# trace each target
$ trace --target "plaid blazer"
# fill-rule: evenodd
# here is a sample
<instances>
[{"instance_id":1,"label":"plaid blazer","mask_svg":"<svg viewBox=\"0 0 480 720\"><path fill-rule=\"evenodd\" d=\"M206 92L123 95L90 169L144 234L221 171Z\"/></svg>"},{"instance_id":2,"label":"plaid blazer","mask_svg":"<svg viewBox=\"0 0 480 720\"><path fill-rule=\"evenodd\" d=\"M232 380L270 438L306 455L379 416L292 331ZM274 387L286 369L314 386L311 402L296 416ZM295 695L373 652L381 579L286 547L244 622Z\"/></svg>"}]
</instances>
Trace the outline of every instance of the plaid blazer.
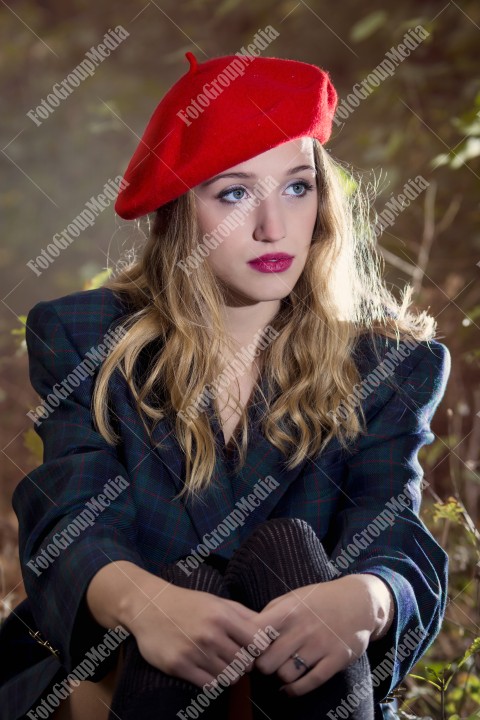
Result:
<instances>
[{"instance_id":1,"label":"plaid blazer","mask_svg":"<svg viewBox=\"0 0 480 720\"><path fill-rule=\"evenodd\" d=\"M375 694L377 718L388 717L384 697L401 682L440 631L446 603L448 558L419 517L423 472L417 456L420 447L435 440L429 424L446 388L451 362L449 350L440 341L421 342L392 362L385 378L371 382L361 401L368 427L347 453L334 438L322 454L289 471L279 451L266 440L260 429L261 403L249 408L250 437L246 466L234 476L224 453L221 430L207 407L219 449L214 482L199 501L172 499L181 490L185 462L168 421L160 421L153 432L153 447L136 411L130 390L118 371L114 372L108 401L122 442L113 448L93 427L91 411L92 386L100 363L95 361L109 331L117 327L129 309L109 288L78 292L35 305L27 315L26 337L32 386L51 410L33 422L44 446L43 463L21 479L13 495L13 506L19 521L20 560L28 598L8 616L0 633L0 720L16 720L36 707L46 690L66 677L105 636L106 630L95 622L86 608L85 593L92 576L105 564L118 560L130 560L154 574L162 564L190 554L236 507L241 509L259 479L272 476L278 483L255 508L251 505L243 523L233 524L214 553L227 559L257 524L270 517L301 517L312 525L336 568L343 573L372 573L384 580L394 596L395 617L387 634L367 647L372 671L380 666ZM92 498L97 498L96 516L57 557L40 560L42 551L85 510ZM355 348L355 360L364 381L378 365L371 343L364 335ZM98 497L105 492L106 483L121 476L129 485L98 510ZM394 356L395 341L384 338L377 344L385 360ZM88 679L99 680L113 667L116 651ZM89 358L91 371L80 382L75 372ZM62 400L52 394L56 387L64 390ZM38 643L27 633L38 631Z\"/></svg>"}]
</instances>

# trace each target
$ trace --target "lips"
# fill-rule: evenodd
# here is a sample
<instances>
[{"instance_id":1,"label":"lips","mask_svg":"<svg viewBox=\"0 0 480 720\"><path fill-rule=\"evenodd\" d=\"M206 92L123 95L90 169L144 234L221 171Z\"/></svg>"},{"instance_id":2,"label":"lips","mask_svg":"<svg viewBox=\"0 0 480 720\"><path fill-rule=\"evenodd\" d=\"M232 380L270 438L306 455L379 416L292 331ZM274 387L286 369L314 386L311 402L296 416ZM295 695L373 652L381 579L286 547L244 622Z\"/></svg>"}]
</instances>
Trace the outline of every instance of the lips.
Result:
<instances>
[{"instance_id":1,"label":"lips","mask_svg":"<svg viewBox=\"0 0 480 720\"><path fill-rule=\"evenodd\" d=\"M266 254L252 260L249 262L274 262L280 260L288 260L294 257L286 253L269 253L271 254Z\"/></svg>"},{"instance_id":2,"label":"lips","mask_svg":"<svg viewBox=\"0 0 480 720\"><path fill-rule=\"evenodd\" d=\"M294 258L285 254L280 254L276 256L272 254L253 260L248 263L252 269L264 273L279 273L288 270L292 263Z\"/></svg>"}]
</instances>

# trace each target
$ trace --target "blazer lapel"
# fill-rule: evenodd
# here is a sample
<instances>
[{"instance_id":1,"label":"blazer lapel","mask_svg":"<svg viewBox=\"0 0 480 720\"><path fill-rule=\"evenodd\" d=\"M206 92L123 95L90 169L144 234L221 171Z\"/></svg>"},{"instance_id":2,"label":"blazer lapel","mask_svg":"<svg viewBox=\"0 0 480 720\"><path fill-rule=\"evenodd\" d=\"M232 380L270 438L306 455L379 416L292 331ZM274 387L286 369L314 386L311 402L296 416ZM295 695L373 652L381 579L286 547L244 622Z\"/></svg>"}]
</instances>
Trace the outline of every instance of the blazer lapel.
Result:
<instances>
[{"instance_id":1,"label":"blazer lapel","mask_svg":"<svg viewBox=\"0 0 480 720\"><path fill-rule=\"evenodd\" d=\"M261 431L261 425L266 409L264 401L261 397L257 404L250 407L249 412L249 439L245 464L238 472L231 471L231 484L233 495L232 507L237 507L244 515L244 520L239 529L239 541L243 541L257 525L270 517L276 507L290 487L301 475L305 462L301 463L294 469L288 469L286 460L281 452L265 438ZM262 387L265 393L264 381Z\"/></svg>"},{"instance_id":2,"label":"blazer lapel","mask_svg":"<svg viewBox=\"0 0 480 720\"><path fill-rule=\"evenodd\" d=\"M203 541L204 536L217 528L234 509L239 509L244 517L239 525L224 541L219 548L218 553L228 557L256 525L274 515L275 509L295 481L300 482L306 462L300 463L295 469L288 470L284 456L261 433L260 426L265 410L265 403L260 396L258 403L249 405L249 440L245 465L239 472L234 472L225 454L223 433L215 417L211 400L206 408L217 445L217 459L214 477L210 486L195 498L173 499L183 488L185 473L185 461L172 429L166 421L160 421L153 432L154 451L164 465L170 476L175 491L172 496L172 502L181 502L198 536L199 542ZM341 450L338 440L334 438L322 455L314 464L319 474L329 467L331 458ZM356 358L362 374L366 373L372 363L371 353L367 350L361 351L362 341L357 349L360 356ZM364 405L366 412L375 404L375 392L372 397L368 397ZM302 485L297 488L307 501L308 489ZM262 390L266 394L266 381L263 377L261 381ZM260 493L262 497L255 508L255 503ZM255 489L262 491L256 495L251 495ZM160 450L158 443L164 445ZM273 480L264 481L268 477Z\"/></svg>"},{"instance_id":3,"label":"blazer lapel","mask_svg":"<svg viewBox=\"0 0 480 720\"><path fill-rule=\"evenodd\" d=\"M258 403L250 405L248 410L249 426L249 440L245 466L237 473L230 469L225 453L223 433L215 417L211 400L205 409L216 441L217 457L215 473L210 486L195 498L184 498L175 502L182 502L201 543L205 534L210 533L222 523L232 510L238 509L245 517L218 548L217 553L228 557L256 525L268 518L285 493L302 471L303 463L292 470L286 469L283 455L261 434L260 425L265 409L264 401L260 399ZM185 460L168 421L160 421L153 432L154 450L168 471L175 489L175 494L180 492L183 486L185 474ZM257 487L257 492L249 501L248 497ZM261 380L262 388L265 393L265 381ZM163 447L159 448L157 443L162 443Z\"/></svg>"}]
</instances>

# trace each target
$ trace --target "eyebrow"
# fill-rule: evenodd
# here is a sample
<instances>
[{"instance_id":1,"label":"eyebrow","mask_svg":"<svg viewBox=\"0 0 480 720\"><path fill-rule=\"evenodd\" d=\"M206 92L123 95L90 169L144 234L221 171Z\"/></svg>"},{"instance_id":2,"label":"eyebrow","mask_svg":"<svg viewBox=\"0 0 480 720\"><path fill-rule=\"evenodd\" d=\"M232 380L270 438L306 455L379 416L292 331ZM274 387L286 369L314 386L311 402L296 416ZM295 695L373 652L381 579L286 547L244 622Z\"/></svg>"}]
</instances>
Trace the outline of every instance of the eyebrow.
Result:
<instances>
[{"instance_id":1,"label":"eyebrow","mask_svg":"<svg viewBox=\"0 0 480 720\"><path fill-rule=\"evenodd\" d=\"M257 177L254 173L238 172L233 172L229 173L224 173L216 176L206 181L199 186L206 187L213 183L222 178L233 178L252 179ZM316 172L315 168L310 165L300 165L290 169L286 171L285 175L287 176L294 175L300 172L307 170L311 170L314 172Z\"/></svg>"}]
</instances>

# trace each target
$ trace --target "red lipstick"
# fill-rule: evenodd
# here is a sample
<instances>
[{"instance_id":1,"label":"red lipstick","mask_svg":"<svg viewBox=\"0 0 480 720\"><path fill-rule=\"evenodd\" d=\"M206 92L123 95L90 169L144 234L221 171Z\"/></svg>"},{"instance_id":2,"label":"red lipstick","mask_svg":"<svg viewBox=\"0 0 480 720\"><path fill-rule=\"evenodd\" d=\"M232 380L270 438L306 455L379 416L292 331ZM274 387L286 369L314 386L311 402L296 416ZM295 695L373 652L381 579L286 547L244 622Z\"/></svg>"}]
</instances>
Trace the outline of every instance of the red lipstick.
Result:
<instances>
[{"instance_id":1,"label":"red lipstick","mask_svg":"<svg viewBox=\"0 0 480 720\"><path fill-rule=\"evenodd\" d=\"M252 260L248 263L252 268L260 272L266 273L277 272L283 272L291 266L294 257L286 253L280 252L278 253L272 253L266 254Z\"/></svg>"}]
</instances>

